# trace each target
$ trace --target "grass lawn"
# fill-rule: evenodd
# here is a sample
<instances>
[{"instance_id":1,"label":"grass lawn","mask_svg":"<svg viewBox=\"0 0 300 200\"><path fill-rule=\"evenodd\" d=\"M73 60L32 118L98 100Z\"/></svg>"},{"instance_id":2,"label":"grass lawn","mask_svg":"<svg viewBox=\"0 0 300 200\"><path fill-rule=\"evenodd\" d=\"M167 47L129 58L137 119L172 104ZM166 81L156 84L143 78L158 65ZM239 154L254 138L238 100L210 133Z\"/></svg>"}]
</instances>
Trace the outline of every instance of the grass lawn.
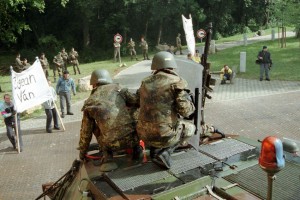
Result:
<instances>
[{"instance_id":1,"label":"grass lawn","mask_svg":"<svg viewBox=\"0 0 300 200\"><path fill-rule=\"evenodd\" d=\"M240 52L246 52L247 57L246 72L237 74L237 77L249 79L259 79L259 66L255 64L255 61L258 53L262 48L263 45L268 46L273 62L273 66L270 75L271 80L281 80L300 81L300 65L299 67L300 59L300 54L299 39L293 38L287 38L286 48L280 48L278 44L278 40L268 41L242 46L234 47L220 51L215 54L209 55L208 60L211 64L211 71L219 71L225 63L226 64L239 70L239 64ZM105 60L107 61L102 61L84 64L80 65L81 74L74 75L72 67L70 65L68 68L70 75L75 81L78 85L78 79L90 75L93 70L98 69L107 69L111 74L113 76L126 67L119 67L119 63L115 63L111 60ZM11 81L10 76L0 76L0 84L3 91L11 94ZM85 92L78 92L76 96L72 96L72 102L74 102L85 99L90 95L90 91ZM130 57L122 57L122 63L126 63L127 67L128 67L138 62L139 61L130 61ZM38 116L45 113L41 108L30 115L28 115L23 117L23 119ZM53 71L50 69L50 80L53 81ZM4 126L3 120L0 120L0 126ZM54 88L56 85L54 82L53 84ZM230 41L229 39L224 41ZM149 56L153 58L153 55ZM49 57L48 60L52 60ZM4 93L0 94L3 96Z\"/></svg>"},{"instance_id":2,"label":"grass lawn","mask_svg":"<svg viewBox=\"0 0 300 200\"><path fill-rule=\"evenodd\" d=\"M225 63L231 67L235 67L239 72L239 66L240 52L246 52L246 72L242 73L238 73L238 78L255 79L259 79L259 65L256 65L255 62L258 52L262 50L262 46L267 45L268 49L271 54L271 58L273 62L273 65L270 72L270 80L281 80L300 81L300 65L299 67L300 59L300 54L299 39L293 38L287 38L286 43L286 48L280 48L278 44L278 40L271 41L267 41L251 44L246 46L242 46L234 47L220 51L213 55L209 55L208 60L211 64L211 71L220 71L222 67Z\"/></svg>"}]
</instances>

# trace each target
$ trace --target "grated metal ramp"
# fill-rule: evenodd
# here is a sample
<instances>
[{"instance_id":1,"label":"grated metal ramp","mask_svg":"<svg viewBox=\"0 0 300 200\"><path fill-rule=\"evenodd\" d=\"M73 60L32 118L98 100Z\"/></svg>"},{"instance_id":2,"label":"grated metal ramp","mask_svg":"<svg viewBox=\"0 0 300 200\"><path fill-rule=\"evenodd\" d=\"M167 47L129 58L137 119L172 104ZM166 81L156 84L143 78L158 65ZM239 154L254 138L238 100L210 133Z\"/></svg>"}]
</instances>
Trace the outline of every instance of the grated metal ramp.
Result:
<instances>
[{"instance_id":1,"label":"grated metal ramp","mask_svg":"<svg viewBox=\"0 0 300 200\"><path fill-rule=\"evenodd\" d=\"M157 164L150 162L140 165L135 166L127 169L119 170L107 173L107 177L113 182L115 186L119 188L122 192L132 189L158 181L166 178L173 175L173 174L177 174L188 171L195 168L201 167L205 167L205 165L210 164L216 162L216 160L205 155L193 149L189 149L189 150L176 153L172 155L172 166L170 170L165 170L158 166Z\"/></svg>"},{"instance_id":2,"label":"grated metal ramp","mask_svg":"<svg viewBox=\"0 0 300 200\"><path fill-rule=\"evenodd\" d=\"M184 151L181 152L177 154L173 154L172 157L172 161L173 161L171 169L169 171L174 174L177 174L188 171L189 170L200 167L204 169L205 165L214 163L216 160L208 156L193 149L192 150Z\"/></svg>"},{"instance_id":3,"label":"grated metal ramp","mask_svg":"<svg viewBox=\"0 0 300 200\"><path fill-rule=\"evenodd\" d=\"M300 200L300 166L286 161L285 167L281 171L276 174L276 178L273 184L273 191L272 200ZM234 183L238 183L240 187L256 195L260 198L265 199L267 198L267 187L268 189L267 173L261 169L259 165L256 165L249 168L242 170L238 173L223 177L225 179L230 182Z\"/></svg>"},{"instance_id":4,"label":"grated metal ramp","mask_svg":"<svg viewBox=\"0 0 300 200\"><path fill-rule=\"evenodd\" d=\"M223 139L223 140L207 145L203 145L199 147L199 151L207 155L210 155L215 158L221 160L225 159L240 153L255 149L256 147L250 145L234 139Z\"/></svg>"},{"instance_id":5,"label":"grated metal ramp","mask_svg":"<svg viewBox=\"0 0 300 200\"><path fill-rule=\"evenodd\" d=\"M128 169L107 173L107 175L111 180L121 191L125 191L131 189L157 181L168 177L172 175L165 170L162 170L160 167L153 163L149 162L140 166Z\"/></svg>"}]
</instances>

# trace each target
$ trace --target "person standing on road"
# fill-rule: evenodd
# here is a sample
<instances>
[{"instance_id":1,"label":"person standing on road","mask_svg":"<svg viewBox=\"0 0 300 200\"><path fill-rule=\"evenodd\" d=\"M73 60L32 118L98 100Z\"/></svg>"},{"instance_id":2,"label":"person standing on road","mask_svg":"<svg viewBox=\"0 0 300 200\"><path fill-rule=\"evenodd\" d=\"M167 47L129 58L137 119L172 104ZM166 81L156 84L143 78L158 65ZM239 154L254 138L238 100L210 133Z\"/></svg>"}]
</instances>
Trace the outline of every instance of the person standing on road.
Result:
<instances>
[{"instance_id":1,"label":"person standing on road","mask_svg":"<svg viewBox=\"0 0 300 200\"><path fill-rule=\"evenodd\" d=\"M15 117L17 117L18 135L19 136L20 152L24 151L23 150L22 131L21 132L20 121L20 115L16 113L13 102L12 102L9 94L5 94L4 97L4 103L1 108L1 114L4 118L4 121L6 126L7 136L13 146L14 149L18 148L16 146L15 132L16 130Z\"/></svg>"},{"instance_id":2,"label":"person standing on road","mask_svg":"<svg viewBox=\"0 0 300 200\"><path fill-rule=\"evenodd\" d=\"M177 146L186 143L186 140L194 134L196 129L194 124L188 120L184 120L183 117L189 117L194 113L195 108L190 95L187 82L178 75L174 70L177 66L173 55L164 51L156 54L155 55L152 62L151 70L154 70L153 74L143 80L141 85L137 92L137 99L139 99L140 109L138 117L137 130L139 138L150 146L150 155L153 161L170 169L172 163L171 154Z\"/></svg>"},{"instance_id":3,"label":"person standing on road","mask_svg":"<svg viewBox=\"0 0 300 200\"><path fill-rule=\"evenodd\" d=\"M142 36L140 46L142 49L144 60L150 60L148 56L148 45L145 39L144 40L144 36L143 38Z\"/></svg>"},{"instance_id":4,"label":"person standing on road","mask_svg":"<svg viewBox=\"0 0 300 200\"><path fill-rule=\"evenodd\" d=\"M267 46L263 46L263 47L262 51L259 52L257 57L260 61L260 81L264 80L263 79L263 74L265 73L266 80L269 81L270 81L269 72L272 62L271 57L271 55L268 50Z\"/></svg>"},{"instance_id":5,"label":"person standing on road","mask_svg":"<svg viewBox=\"0 0 300 200\"><path fill-rule=\"evenodd\" d=\"M133 60L133 56L135 56L135 59L138 60L136 53L135 47L135 43L132 39L131 37L129 42L128 43L128 47L130 52L131 58L131 62Z\"/></svg>"},{"instance_id":6,"label":"person standing on road","mask_svg":"<svg viewBox=\"0 0 300 200\"><path fill-rule=\"evenodd\" d=\"M46 132L48 133L52 133L52 118L54 122L54 129L59 130L60 130L60 128L58 124L58 117L56 109L54 103L55 100L56 102L57 96L55 90L51 85L51 81L49 79L48 81L49 87L52 94L53 99L50 99L42 104L45 110L46 116L47 116L46 123Z\"/></svg>"},{"instance_id":7,"label":"person standing on road","mask_svg":"<svg viewBox=\"0 0 300 200\"><path fill-rule=\"evenodd\" d=\"M84 160L89 147L90 142L95 131L99 130L99 134L96 137L98 141L100 148L103 152L103 159L100 168L101 171L110 171L116 169L118 166L113 161L113 152L129 148L133 148L133 152L132 159L139 159L141 156L142 150L139 144L139 140L135 128L135 121L133 117L133 112L137 109L134 107L128 107L130 99L135 96L128 93L126 89L121 89L119 85L113 83L108 71L104 69L92 71L90 83L93 87L90 97L86 100L82 109L83 113L82 126L81 124L79 147L80 152L79 156L81 160Z\"/></svg>"},{"instance_id":8,"label":"person standing on road","mask_svg":"<svg viewBox=\"0 0 300 200\"><path fill-rule=\"evenodd\" d=\"M120 63L120 59L121 57L120 52L121 44L119 42L115 42L113 43L114 47L114 62L117 62L117 58L119 61Z\"/></svg>"},{"instance_id":9,"label":"person standing on road","mask_svg":"<svg viewBox=\"0 0 300 200\"><path fill-rule=\"evenodd\" d=\"M174 53L175 55L178 50L180 51L180 55L184 54L182 52L181 38L181 34L179 32L178 35L176 38L176 47L177 47Z\"/></svg>"},{"instance_id":10,"label":"person standing on road","mask_svg":"<svg viewBox=\"0 0 300 200\"><path fill-rule=\"evenodd\" d=\"M67 111L67 115L73 115L73 113L71 111L71 92L72 90L74 97L76 94L76 89L75 84L72 78L69 77L69 73L66 69L63 73L63 77L60 78L57 83L56 88L56 93L59 94L60 99L61 117L64 118L65 116L65 112L64 106L65 108L65 103L66 101Z\"/></svg>"}]
</instances>

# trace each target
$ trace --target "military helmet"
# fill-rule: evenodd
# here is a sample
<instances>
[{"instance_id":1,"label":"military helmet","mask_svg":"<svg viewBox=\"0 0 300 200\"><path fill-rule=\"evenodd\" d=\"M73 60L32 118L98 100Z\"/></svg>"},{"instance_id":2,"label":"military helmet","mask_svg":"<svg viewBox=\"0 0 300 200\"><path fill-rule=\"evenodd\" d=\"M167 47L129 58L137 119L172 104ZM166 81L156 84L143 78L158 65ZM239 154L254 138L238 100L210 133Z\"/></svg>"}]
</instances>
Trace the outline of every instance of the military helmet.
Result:
<instances>
[{"instance_id":1,"label":"military helmet","mask_svg":"<svg viewBox=\"0 0 300 200\"><path fill-rule=\"evenodd\" d=\"M90 85L98 84L103 85L112 83L112 80L108 71L103 69L97 69L92 72L90 81Z\"/></svg>"},{"instance_id":2,"label":"military helmet","mask_svg":"<svg viewBox=\"0 0 300 200\"><path fill-rule=\"evenodd\" d=\"M177 65L174 58L173 54L170 53L165 51L160 51L162 52L159 52L154 55L151 67L151 70L158 70L166 68L177 68Z\"/></svg>"}]
</instances>

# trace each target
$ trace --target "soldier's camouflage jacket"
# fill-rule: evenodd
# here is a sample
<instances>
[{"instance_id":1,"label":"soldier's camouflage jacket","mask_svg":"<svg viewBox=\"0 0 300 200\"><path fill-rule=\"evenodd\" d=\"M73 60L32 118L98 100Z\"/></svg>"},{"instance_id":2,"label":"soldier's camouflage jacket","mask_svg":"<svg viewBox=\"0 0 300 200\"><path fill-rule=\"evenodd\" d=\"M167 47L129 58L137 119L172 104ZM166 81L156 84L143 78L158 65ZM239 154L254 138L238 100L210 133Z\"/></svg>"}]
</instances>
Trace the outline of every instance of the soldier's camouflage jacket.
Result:
<instances>
[{"instance_id":1,"label":"soldier's camouflage jacket","mask_svg":"<svg viewBox=\"0 0 300 200\"><path fill-rule=\"evenodd\" d=\"M102 85L93 90L91 96L86 100L82 109L83 113L82 125L81 125L79 146L81 152L87 152L94 130L98 130L98 134L97 140L102 150L106 150L109 149L114 151L132 147L138 144L137 135L135 129L135 121L132 116L132 115L135 110L134 108L129 108L126 104L127 96L128 92L122 92L120 86L116 84L109 84L105 85Z\"/></svg>"},{"instance_id":2,"label":"soldier's camouflage jacket","mask_svg":"<svg viewBox=\"0 0 300 200\"><path fill-rule=\"evenodd\" d=\"M162 148L169 147L171 143L174 143L174 140L179 140L176 130L179 122L178 114L184 117L188 117L195 112L195 107L191 100L187 86L187 82L181 78L172 70L165 69L157 71L152 75L144 79L137 93L139 99L140 107L137 126L137 131L140 138L145 144L153 146L157 148Z\"/></svg>"}]
</instances>

